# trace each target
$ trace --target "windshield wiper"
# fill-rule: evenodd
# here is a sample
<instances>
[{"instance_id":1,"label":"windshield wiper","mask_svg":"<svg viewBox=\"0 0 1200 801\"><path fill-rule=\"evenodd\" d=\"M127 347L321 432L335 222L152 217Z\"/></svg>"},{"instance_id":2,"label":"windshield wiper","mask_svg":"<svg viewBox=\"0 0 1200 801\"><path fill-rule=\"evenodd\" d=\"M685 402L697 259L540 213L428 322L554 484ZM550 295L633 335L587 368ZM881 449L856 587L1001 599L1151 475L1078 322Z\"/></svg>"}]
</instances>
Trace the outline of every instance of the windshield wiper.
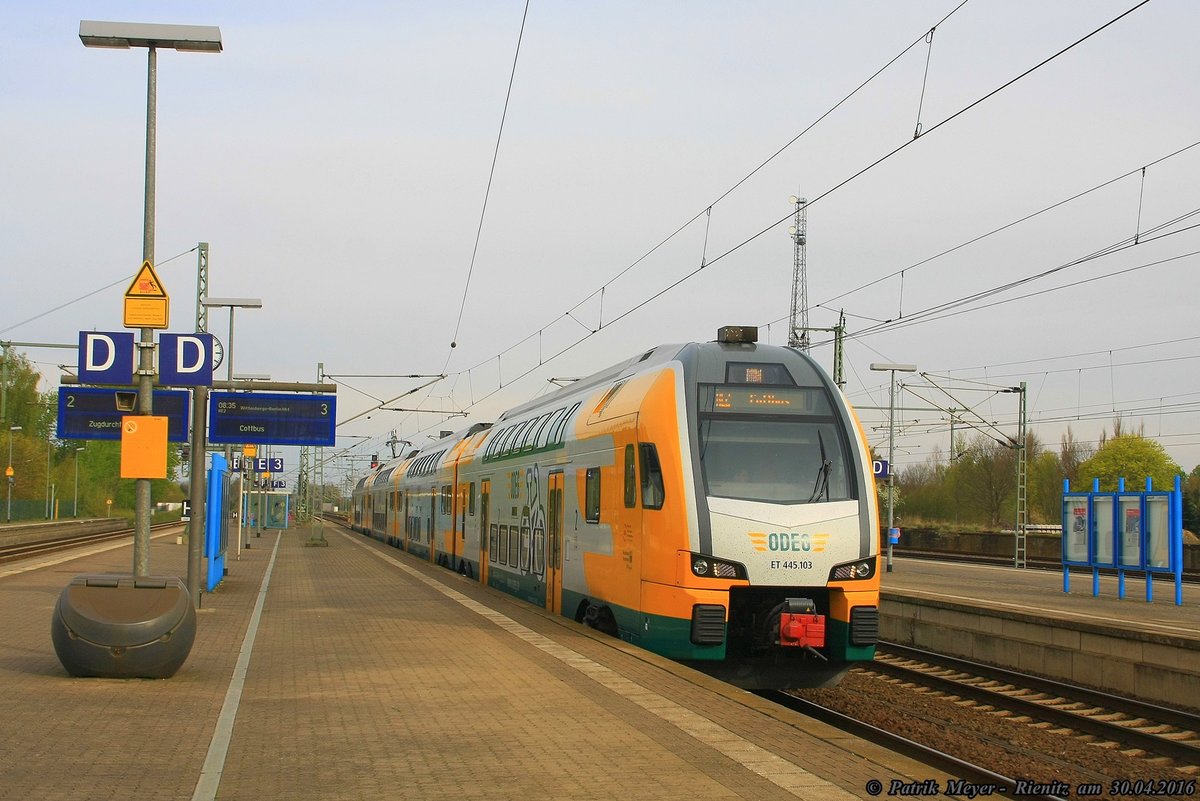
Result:
<instances>
[{"instance_id":1,"label":"windshield wiper","mask_svg":"<svg viewBox=\"0 0 1200 801\"><path fill-rule=\"evenodd\" d=\"M818 499L823 492L827 502L829 499L829 477L833 463L827 457L822 434L818 430L818 439L822 463L818 473L813 491L808 501L810 503Z\"/></svg>"}]
</instances>

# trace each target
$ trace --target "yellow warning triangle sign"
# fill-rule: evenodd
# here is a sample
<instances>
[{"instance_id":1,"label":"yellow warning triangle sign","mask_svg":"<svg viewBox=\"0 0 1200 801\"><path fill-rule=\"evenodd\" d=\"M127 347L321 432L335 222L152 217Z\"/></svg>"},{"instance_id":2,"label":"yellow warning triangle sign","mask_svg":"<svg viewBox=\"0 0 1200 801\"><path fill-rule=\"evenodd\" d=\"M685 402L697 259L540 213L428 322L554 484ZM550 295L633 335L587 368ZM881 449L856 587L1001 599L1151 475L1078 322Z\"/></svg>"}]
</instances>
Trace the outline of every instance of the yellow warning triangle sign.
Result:
<instances>
[{"instance_id":1,"label":"yellow warning triangle sign","mask_svg":"<svg viewBox=\"0 0 1200 801\"><path fill-rule=\"evenodd\" d=\"M152 297L159 298L169 298L158 278L150 261L146 260L142 265L140 270L128 288L125 294L126 298Z\"/></svg>"}]
</instances>

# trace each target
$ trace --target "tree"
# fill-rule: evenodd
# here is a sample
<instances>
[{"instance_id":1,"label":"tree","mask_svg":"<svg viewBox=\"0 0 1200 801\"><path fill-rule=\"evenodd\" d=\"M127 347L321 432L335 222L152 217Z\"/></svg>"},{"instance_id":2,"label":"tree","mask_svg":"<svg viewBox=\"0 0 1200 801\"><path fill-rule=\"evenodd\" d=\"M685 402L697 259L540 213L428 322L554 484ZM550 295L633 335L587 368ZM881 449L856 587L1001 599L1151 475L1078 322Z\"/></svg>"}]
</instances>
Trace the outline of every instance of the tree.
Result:
<instances>
[{"instance_id":1,"label":"tree","mask_svg":"<svg viewBox=\"0 0 1200 801\"><path fill-rule=\"evenodd\" d=\"M1200 464L1192 470L1183 483L1183 524L1185 529L1194 532L1200 530Z\"/></svg>"},{"instance_id":2,"label":"tree","mask_svg":"<svg viewBox=\"0 0 1200 801\"><path fill-rule=\"evenodd\" d=\"M898 509L900 496L904 498L905 513L907 518L928 521L954 519L952 500L947 493L946 474L947 469L939 452L935 452L924 463L907 466L897 473L895 490ZM880 490L881 516L886 508L886 481L879 483Z\"/></svg>"},{"instance_id":3,"label":"tree","mask_svg":"<svg viewBox=\"0 0 1200 801\"><path fill-rule=\"evenodd\" d=\"M1014 448L986 436L980 435L969 442L951 471L956 482L957 496L968 509L976 513L978 519L988 525L998 528L1007 511L1015 511L1016 459Z\"/></svg>"},{"instance_id":4,"label":"tree","mask_svg":"<svg viewBox=\"0 0 1200 801\"><path fill-rule=\"evenodd\" d=\"M1155 489L1173 489L1175 475L1183 475L1183 469L1171 459L1160 444L1136 434L1119 433L1111 438L1105 438L1097 453L1079 466L1080 490L1089 490L1094 479L1099 479L1101 491L1113 492L1117 490L1118 478L1125 478L1128 490L1139 491L1143 488L1145 478L1151 478Z\"/></svg>"},{"instance_id":5,"label":"tree","mask_svg":"<svg viewBox=\"0 0 1200 801\"><path fill-rule=\"evenodd\" d=\"M1060 522L1062 513L1062 484L1065 473L1059 456L1049 451L1043 451L1035 458L1031 458L1028 464L1028 499L1031 522L1054 523Z\"/></svg>"},{"instance_id":6,"label":"tree","mask_svg":"<svg viewBox=\"0 0 1200 801\"><path fill-rule=\"evenodd\" d=\"M1075 439L1072 429L1068 426L1067 431L1062 437L1060 442L1059 461L1062 471L1062 477L1070 481L1073 489L1078 488L1079 476L1079 466L1094 455L1095 449Z\"/></svg>"}]
</instances>

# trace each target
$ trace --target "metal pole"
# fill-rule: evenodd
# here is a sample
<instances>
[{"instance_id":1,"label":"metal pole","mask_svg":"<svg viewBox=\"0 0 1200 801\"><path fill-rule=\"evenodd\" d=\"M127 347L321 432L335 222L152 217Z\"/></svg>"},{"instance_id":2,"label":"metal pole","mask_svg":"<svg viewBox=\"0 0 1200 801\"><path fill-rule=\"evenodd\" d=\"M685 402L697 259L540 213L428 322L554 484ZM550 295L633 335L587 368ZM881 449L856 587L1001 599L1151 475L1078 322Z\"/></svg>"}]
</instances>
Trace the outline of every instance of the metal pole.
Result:
<instances>
[{"instance_id":1,"label":"metal pole","mask_svg":"<svg viewBox=\"0 0 1200 801\"><path fill-rule=\"evenodd\" d=\"M894 477L895 473L894 458L894 423L895 401L895 370L890 370L891 382L889 415L888 484L888 540L886 566L886 572L893 572L893 544L891 540L891 532L894 526Z\"/></svg>"},{"instance_id":2,"label":"metal pole","mask_svg":"<svg viewBox=\"0 0 1200 801\"><path fill-rule=\"evenodd\" d=\"M154 264L155 230L155 188L156 116L156 48L151 45L148 49L147 117L146 130L143 261ZM135 487L136 512L135 521L133 568L134 576L145 576L149 574L151 498L151 479L138 478ZM153 411L153 354L154 340L152 328L145 327L140 330L138 379L139 410L142 415L151 415Z\"/></svg>"},{"instance_id":3,"label":"metal pole","mask_svg":"<svg viewBox=\"0 0 1200 801\"><path fill-rule=\"evenodd\" d=\"M193 410L191 445L189 494L191 498L192 514L188 530L187 588L194 608L199 609L201 605L201 567L207 527L206 522L207 495L206 488L207 436L206 424L209 387L197 386L192 390ZM202 304L207 295L208 255L208 243L200 242L197 271L196 326L197 332L207 332L207 308Z\"/></svg>"},{"instance_id":4,"label":"metal pole","mask_svg":"<svg viewBox=\"0 0 1200 801\"><path fill-rule=\"evenodd\" d=\"M204 541L206 533L206 450L207 446L206 417L208 402L208 386L196 386L193 390L192 446L190 461L190 490L192 515L188 530L189 534L187 572L187 586L194 608L200 608L201 580L201 565Z\"/></svg>"},{"instance_id":5,"label":"metal pole","mask_svg":"<svg viewBox=\"0 0 1200 801\"><path fill-rule=\"evenodd\" d=\"M14 478L11 474L7 476L8 491L7 492L7 503L6 522L11 522L11 510L12 490L14 482ZM12 471L12 440L14 428L10 425L9 428L8 471Z\"/></svg>"},{"instance_id":6,"label":"metal pole","mask_svg":"<svg viewBox=\"0 0 1200 801\"><path fill-rule=\"evenodd\" d=\"M229 308L229 333L228 346L226 355L227 367L227 380L232 382L233 374L234 342L233 344L235 307L231 305ZM227 465L231 464L231 444L226 443L224 453L226 459ZM238 512L239 520L241 515L241 510L239 506ZM239 539L239 559L240 557L240 537Z\"/></svg>"},{"instance_id":7,"label":"metal pole","mask_svg":"<svg viewBox=\"0 0 1200 801\"><path fill-rule=\"evenodd\" d=\"M51 446L52 444L49 432L47 432L47 465L46 488L46 502L45 517L49 521L51 510L51 495L50 491L51 479Z\"/></svg>"},{"instance_id":8,"label":"metal pole","mask_svg":"<svg viewBox=\"0 0 1200 801\"><path fill-rule=\"evenodd\" d=\"M242 540L243 522L243 512L245 504L245 467L243 462L242 468L238 470L238 487L237 528L237 534L238 548L237 557L240 561L240 553Z\"/></svg>"},{"instance_id":9,"label":"metal pole","mask_svg":"<svg viewBox=\"0 0 1200 801\"><path fill-rule=\"evenodd\" d=\"M78 518L78 491L79 459L78 455L79 449L76 449L75 458L74 494L73 501L73 511L72 518Z\"/></svg>"}]
</instances>

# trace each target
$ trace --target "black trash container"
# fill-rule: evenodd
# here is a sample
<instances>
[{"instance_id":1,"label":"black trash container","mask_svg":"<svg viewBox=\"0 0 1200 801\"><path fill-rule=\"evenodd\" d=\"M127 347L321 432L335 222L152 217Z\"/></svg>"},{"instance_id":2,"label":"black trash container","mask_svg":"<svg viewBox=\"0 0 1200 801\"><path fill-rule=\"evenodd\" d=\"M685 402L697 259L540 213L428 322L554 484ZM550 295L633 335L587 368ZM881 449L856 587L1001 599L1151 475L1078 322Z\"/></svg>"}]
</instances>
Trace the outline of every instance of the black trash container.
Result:
<instances>
[{"instance_id":1,"label":"black trash container","mask_svg":"<svg viewBox=\"0 0 1200 801\"><path fill-rule=\"evenodd\" d=\"M53 614L51 629L53 644L62 665L72 676L118 678L169 678L186 662L195 638L196 614L186 587L179 577L118 575L83 575L75 577L60 595Z\"/></svg>"}]
</instances>

